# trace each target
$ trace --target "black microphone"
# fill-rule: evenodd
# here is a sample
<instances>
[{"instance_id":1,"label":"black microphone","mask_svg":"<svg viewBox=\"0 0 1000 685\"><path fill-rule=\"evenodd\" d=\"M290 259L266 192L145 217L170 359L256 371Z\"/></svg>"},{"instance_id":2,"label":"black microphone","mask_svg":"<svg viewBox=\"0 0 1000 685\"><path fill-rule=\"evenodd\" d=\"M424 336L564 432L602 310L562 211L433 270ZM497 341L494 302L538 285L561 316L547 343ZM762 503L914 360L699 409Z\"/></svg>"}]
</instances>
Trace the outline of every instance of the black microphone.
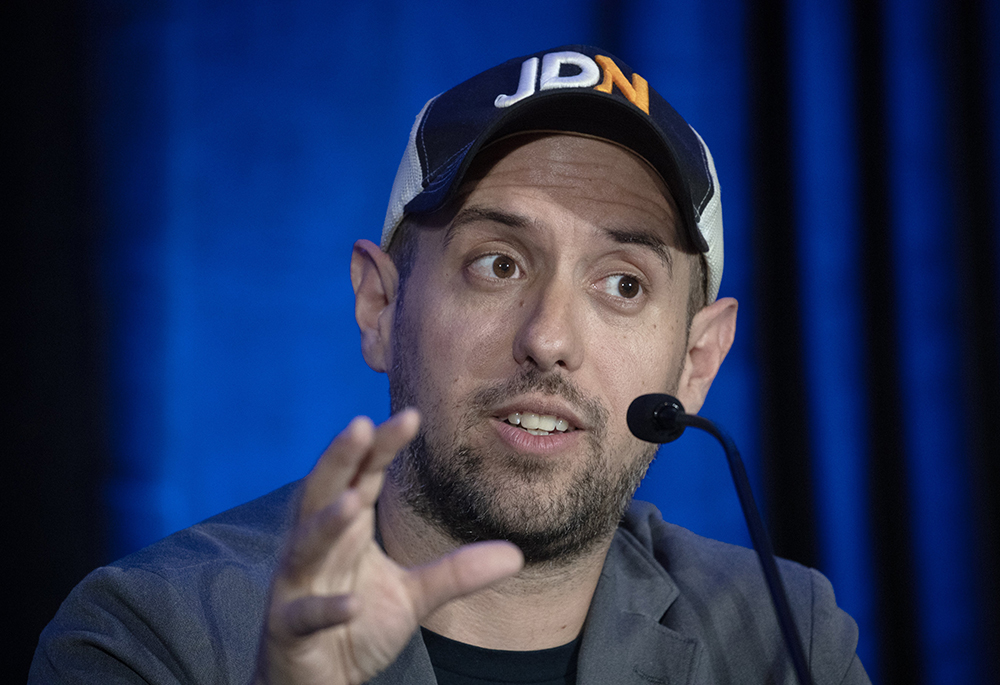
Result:
<instances>
[{"instance_id":1,"label":"black microphone","mask_svg":"<svg viewBox=\"0 0 1000 685\"><path fill-rule=\"evenodd\" d=\"M636 398L630 405L627 412L627 424L634 436L647 442L664 443L676 440L689 425L712 434L723 446L754 548L757 553L773 603L781 631L800 684L813 685L799 634L793 621L786 592L777 567L772 546L754 500L745 468L733 440L710 420L685 412L682 403L675 397L665 394L648 394Z\"/></svg>"},{"instance_id":2,"label":"black microphone","mask_svg":"<svg viewBox=\"0 0 1000 685\"><path fill-rule=\"evenodd\" d=\"M676 440L684 431L686 426L678 423L678 416L684 413L683 405L674 397L664 394L648 394L636 398L630 405L627 411L627 425L635 437L648 442L664 444Z\"/></svg>"}]
</instances>

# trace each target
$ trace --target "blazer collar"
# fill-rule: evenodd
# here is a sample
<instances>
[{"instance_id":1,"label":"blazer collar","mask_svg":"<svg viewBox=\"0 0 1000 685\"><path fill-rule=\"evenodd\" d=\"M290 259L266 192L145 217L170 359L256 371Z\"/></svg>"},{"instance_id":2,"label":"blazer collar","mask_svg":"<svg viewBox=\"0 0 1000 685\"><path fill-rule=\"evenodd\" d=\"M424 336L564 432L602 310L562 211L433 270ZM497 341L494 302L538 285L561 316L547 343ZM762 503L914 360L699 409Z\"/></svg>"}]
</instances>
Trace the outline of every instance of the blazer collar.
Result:
<instances>
[{"instance_id":1,"label":"blazer collar","mask_svg":"<svg viewBox=\"0 0 1000 685\"><path fill-rule=\"evenodd\" d=\"M659 623L680 592L666 571L640 543L636 538L623 528L619 528L612 542L585 624L578 669L578 685L613 683L624 685L647 685L654 683L677 685L694 685L708 680L702 663L704 651L696 638L683 635Z\"/></svg>"}]
</instances>

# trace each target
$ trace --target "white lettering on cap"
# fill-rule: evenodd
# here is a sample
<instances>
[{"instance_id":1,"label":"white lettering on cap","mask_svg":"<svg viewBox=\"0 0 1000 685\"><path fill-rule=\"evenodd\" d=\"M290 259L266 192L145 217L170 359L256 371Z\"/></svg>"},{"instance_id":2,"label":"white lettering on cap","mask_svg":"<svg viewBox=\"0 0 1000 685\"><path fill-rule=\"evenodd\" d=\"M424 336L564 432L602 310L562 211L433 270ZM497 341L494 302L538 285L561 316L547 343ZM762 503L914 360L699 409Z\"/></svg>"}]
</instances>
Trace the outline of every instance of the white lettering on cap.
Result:
<instances>
[{"instance_id":1,"label":"white lettering on cap","mask_svg":"<svg viewBox=\"0 0 1000 685\"><path fill-rule=\"evenodd\" d=\"M600 69L597 63L586 55L573 51L564 51L544 55L541 62L541 73L539 81L539 90L545 90L563 88L583 88L595 86L600 79ZM524 61L521 68L518 87L513 95L501 94L496 97L494 104L498 109L508 107L536 93L535 84L539 68L539 58L533 57ZM579 73L566 76L560 76L564 64L579 68Z\"/></svg>"},{"instance_id":2,"label":"white lettering on cap","mask_svg":"<svg viewBox=\"0 0 1000 685\"><path fill-rule=\"evenodd\" d=\"M535 81L539 59L536 56L528 59L522 64L517 91L512 95L499 94L496 98L494 104L496 108L504 108L510 106L535 93Z\"/></svg>"},{"instance_id":3,"label":"white lettering on cap","mask_svg":"<svg viewBox=\"0 0 1000 685\"><path fill-rule=\"evenodd\" d=\"M572 51L545 54L543 58L539 90L574 87L579 88L584 88L596 85L600 79L600 71L596 62L586 55ZM571 65L580 68L580 73L569 76L560 76L562 65Z\"/></svg>"},{"instance_id":4,"label":"white lettering on cap","mask_svg":"<svg viewBox=\"0 0 1000 685\"><path fill-rule=\"evenodd\" d=\"M512 95L500 94L495 98L494 105L498 108L508 107L536 93L535 81L539 80L539 90L546 90L566 88L591 88L611 95L615 86L626 99L645 113L649 115L649 88L645 78L634 72L630 82L611 57L599 55L592 59L586 55L573 51L563 51L544 55L541 61L541 74L539 79L539 59L533 56L522 63L517 91ZM578 73L562 77L561 72L564 65L574 66L579 69ZM602 68L604 73L604 79L600 84Z\"/></svg>"}]
</instances>

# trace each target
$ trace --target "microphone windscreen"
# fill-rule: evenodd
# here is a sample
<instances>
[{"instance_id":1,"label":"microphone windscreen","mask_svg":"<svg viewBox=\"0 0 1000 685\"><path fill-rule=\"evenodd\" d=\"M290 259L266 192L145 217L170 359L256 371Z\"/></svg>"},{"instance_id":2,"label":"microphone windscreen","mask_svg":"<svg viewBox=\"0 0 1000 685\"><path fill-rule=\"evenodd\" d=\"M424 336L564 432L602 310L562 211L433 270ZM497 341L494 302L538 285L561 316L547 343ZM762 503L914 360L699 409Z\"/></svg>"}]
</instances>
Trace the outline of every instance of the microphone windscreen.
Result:
<instances>
[{"instance_id":1,"label":"microphone windscreen","mask_svg":"<svg viewBox=\"0 0 1000 685\"><path fill-rule=\"evenodd\" d=\"M678 416L684 413L683 405L675 397L665 394L647 394L637 398L631 403L627 412L627 425L634 436L645 441L655 443L666 443L677 439L684 431L685 427L676 420Z\"/></svg>"}]
</instances>

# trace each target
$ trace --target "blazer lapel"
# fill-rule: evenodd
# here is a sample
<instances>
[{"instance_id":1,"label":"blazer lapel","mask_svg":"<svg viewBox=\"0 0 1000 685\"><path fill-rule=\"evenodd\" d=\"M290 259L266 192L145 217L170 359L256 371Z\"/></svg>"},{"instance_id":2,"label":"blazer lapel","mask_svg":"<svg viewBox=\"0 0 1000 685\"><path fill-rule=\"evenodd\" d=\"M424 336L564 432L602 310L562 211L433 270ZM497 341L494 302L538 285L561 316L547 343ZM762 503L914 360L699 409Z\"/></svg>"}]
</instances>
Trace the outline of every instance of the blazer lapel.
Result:
<instances>
[{"instance_id":1,"label":"blazer lapel","mask_svg":"<svg viewBox=\"0 0 1000 685\"><path fill-rule=\"evenodd\" d=\"M594 685L610 683L625 685L647 685L651 683L675 685L693 685L707 681L708 676L703 661L704 650L697 639L679 633L660 624L660 620L678 595L678 589L669 575L633 537L619 530L612 542L585 624L577 677L578 685Z\"/></svg>"}]
</instances>

